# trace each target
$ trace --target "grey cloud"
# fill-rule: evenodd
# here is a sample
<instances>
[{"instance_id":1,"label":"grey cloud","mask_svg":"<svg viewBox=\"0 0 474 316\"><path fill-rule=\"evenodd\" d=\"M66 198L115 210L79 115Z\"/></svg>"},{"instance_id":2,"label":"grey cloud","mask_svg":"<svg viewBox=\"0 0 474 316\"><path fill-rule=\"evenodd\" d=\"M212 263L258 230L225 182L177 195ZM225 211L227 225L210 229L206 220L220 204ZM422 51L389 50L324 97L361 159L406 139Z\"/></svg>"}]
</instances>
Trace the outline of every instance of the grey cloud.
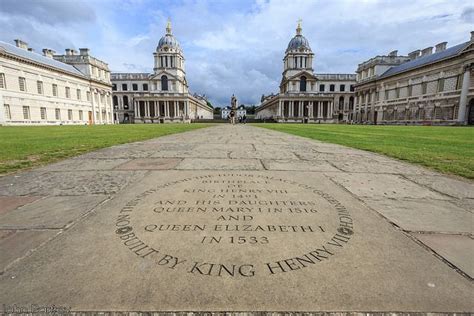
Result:
<instances>
[{"instance_id":1,"label":"grey cloud","mask_svg":"<svg viewBox=\"0 0 474 316\"><path fill-rule=\"evenodd\" d=\"M96 14L92 7L82 1L49 0L2 0L1 3L2 12L9 15L22 16L45 24L54 25L62 24L65 25L78 22L92 22L96 20Z\"/></svg>"},{"instance_id":2,"label":"grey cloud","mask_svg":"<svg viewBox=\"0 0 474 316\"><path fill-rule=\"evenodd\" d=\"M466 22L469 23L474 23L474 7L466 7L461 14L461 19Z\"/></svg>"}]
</instances>

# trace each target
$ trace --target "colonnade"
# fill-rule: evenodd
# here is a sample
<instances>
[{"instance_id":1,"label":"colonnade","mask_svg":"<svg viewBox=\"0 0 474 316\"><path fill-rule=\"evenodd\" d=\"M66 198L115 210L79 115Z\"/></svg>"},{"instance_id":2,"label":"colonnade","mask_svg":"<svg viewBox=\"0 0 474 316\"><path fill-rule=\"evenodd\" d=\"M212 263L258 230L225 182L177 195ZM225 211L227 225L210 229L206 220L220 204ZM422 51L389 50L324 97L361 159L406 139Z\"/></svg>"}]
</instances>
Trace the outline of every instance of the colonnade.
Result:
<instances>
[{"instance_id":1,"label":"colonnade","mask_svg":"<svg viewBox=\"0 0 474 316\"><path fill-rule=\"evenodd\" d=\"M293 100L279 100L278 107L278 116L287 118L300 117L308 117L320 119L333 119L334 108L334 104L333 100L317 101Z\"/></svg>"},{"instance_id":2,"label":"colonnade","mask_svg":"<svg viewBox=\"0 0 474 316\"><path fill-rule=\"evenodd\" d=\"M134 103L135 118L156 118L160 117L171 118L188 118L190 114L189 111L189 100L135 100Z\"/></svg>"}]
</instances>

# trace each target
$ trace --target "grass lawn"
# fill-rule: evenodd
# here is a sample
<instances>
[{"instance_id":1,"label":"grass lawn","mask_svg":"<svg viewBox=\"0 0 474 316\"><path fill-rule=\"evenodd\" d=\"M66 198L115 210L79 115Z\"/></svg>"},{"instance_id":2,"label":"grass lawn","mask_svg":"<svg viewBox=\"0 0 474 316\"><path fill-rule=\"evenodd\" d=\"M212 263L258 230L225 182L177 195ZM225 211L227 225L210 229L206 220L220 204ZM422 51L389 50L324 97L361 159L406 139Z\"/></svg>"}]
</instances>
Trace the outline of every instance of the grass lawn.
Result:
<instances>
[{"instance_id":1,"label":"grass lawn","mask_svg":"<svg viewBox=\"0 0 474 316\"><path fill-rule=\"evenodd\" d=\"M124 125L66 126L10 126L0 127L0 174L49 163L62 159L109 146L154 138L156 137L207 127L212 124L130 124Z\"/></svg>"},{"instance_id":2,"label":"grass lawn","mask_svg":"<svg viewBox=\"0 0 474 316\"><path fill-rule=\"evenodd\" d=\"M375 152L435 169L439 171L474 179L474 127L443 127L421 126L375 126L315 124L275 124L253 124L257 126L318 140Z\"/></svg>"}]
</instances>

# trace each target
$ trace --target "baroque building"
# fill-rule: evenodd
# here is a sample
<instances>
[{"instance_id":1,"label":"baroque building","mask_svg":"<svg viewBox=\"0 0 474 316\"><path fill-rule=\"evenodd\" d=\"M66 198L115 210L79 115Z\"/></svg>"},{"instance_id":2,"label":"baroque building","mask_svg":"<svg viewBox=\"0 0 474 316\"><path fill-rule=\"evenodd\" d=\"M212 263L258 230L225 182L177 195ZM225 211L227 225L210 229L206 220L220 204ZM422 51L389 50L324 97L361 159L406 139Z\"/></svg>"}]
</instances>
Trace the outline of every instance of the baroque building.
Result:
<instances>
[{"instance_id":1,"label":"baroque building","mask_svg":"<svg viewBox=\"0 0 474 316\"><path fill-rule=\"evenodd\" d=\"M203 118L208 119L213 119L213 109L207 103L205 97L190 93L185 75L185 61L182 49L172 33L171 24L168 20L165 35L160 39L154 54L154 64L153 73L112 73L113 104L116 112L116 120L122 123L154 123L177 122L188 122L193 119Z\"/></svg>"},{"instance_id":2,"label":"baroque building","mask_svg":"<svg viewBox=\"0 0 474 316\"><path fill-rule=\"evenodd\" d=\"M43 49L43 55L37 53L24 42L17 39L13 45L0 41L0 104L2 108L0 112L0 125L47 125L76 124L108 124L113 123L112 95L109 69L106 63L90 55L88 48L81 48L79 54L73 49L66 49L64 55L56 54L52 49Z\"/></svg>"},{"instance_id":3,"label":"baroque building","mask_svg":"<svg viewBox=\"0 0 474 316\"><path fill-rule=\"evenodd\" d=\"M406 56L398 56L397 51L392 52L385 56L376 56L358 65L357 72L357 82L355 86L356 104L352 115L355 122L370 124L426 124L457 125L474 124L474 80L470 78L474 75L474 32L471 32L471 37L469 41L447 48L447 41L437 44L433 53L433 47L413 51Z\"/></svg>"},{"instance_id":4,"label":"baroque building","mask_svg":"<svg viewBox=\"0 0 474 316\"><path fill-rule=\"evenodd\" d=\"M263 95L259 106L256 110L256 119L272 119L278 122L324 122L331 123L348 121L350 115L353 111L354 101L353 85L355 84L355 74L315 74L313 68L314 54L311 49L308 41L302 34L301 22L299 22L296 30L296 34L288 44L283 61L283 70L279 94Z\"/></svg>"}]
</instances>

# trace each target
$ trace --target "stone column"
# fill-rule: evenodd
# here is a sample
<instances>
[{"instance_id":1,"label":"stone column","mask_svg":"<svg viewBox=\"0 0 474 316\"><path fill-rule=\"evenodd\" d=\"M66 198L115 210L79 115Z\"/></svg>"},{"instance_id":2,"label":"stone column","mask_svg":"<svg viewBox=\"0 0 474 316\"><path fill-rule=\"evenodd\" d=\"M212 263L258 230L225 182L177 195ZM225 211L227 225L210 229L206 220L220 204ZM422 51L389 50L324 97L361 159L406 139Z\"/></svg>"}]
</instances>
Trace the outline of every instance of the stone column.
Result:
<instances>
[{"instance_id":1,"label":"stone column","mask_svg":"<svg viewBox=\"0 0 474 316\"><path fill-rule=\"evenodd\" d=\"M169 117L169 109L168 105L169 107L169 103L168 101L164 101L165 109L165 117Z\"/></svg>"},{"instance_id":2,"label":"stone column","mask_svg":"<svg viewBox=\"0 0 474 316\"><path fill-rule=\"evenodd\" d=\"M304 107L303 109L304 103L304 101L298 101L299 103L298 102L299 109L298 113L299 115L297 116L302 117L303 117L304 111L303 113Z\"/></svg>"},{"instance_id":3,"label":"stone column","mask_svg":"<svg viewBox=\"0 0 474 316\"><path fill-rule=\"evenodd\" d=\"M310 101L309 106L308 113L308 117L312 117L314 116L313 107L314 101Z\"/></svg>"},{"instance_id":4,"label":"stone column","mask_svg":"<svg viewBox=\"0 0 474 316\"><path fill-rule=\"evenodd\" d=\"M318 113L317 115L319 119L322 118L322 109L323 103L322 101L318 101Z\"/></svg>"},{"instance_id":5,"label":"stone column","mask_svg":"<svg viewBox=\"0 0 474 316\"><path fill-rule=\"evenodd\" d=\"M293 117L294 107L294 101L289 101L289 117Z\"/></svg>"},{"instance_id":6,"label":"stone column","mask_svg":"<svg viewBox=\"0 0 474 316\"><path fill-rule=\"evenodd\" d=\"M281 117L283 116L282 103L282 101L281 100L277 101L279 102L278 105L278 116Z\"/></svg>"},{"instance_id":7,"label":"stone column","mask_svg":"<svg viewBox=\"0 0 474 316\"><path fill-rule=\"evenodd\" d=\"M458 115L458 122L462 124L466 123L467 101L467 95L469 90L470 82L470 76L471 68L470 66L466 66L464 70L465 70L463 77L462 87L459 104Z\"/></svg>"}]
</instances>

